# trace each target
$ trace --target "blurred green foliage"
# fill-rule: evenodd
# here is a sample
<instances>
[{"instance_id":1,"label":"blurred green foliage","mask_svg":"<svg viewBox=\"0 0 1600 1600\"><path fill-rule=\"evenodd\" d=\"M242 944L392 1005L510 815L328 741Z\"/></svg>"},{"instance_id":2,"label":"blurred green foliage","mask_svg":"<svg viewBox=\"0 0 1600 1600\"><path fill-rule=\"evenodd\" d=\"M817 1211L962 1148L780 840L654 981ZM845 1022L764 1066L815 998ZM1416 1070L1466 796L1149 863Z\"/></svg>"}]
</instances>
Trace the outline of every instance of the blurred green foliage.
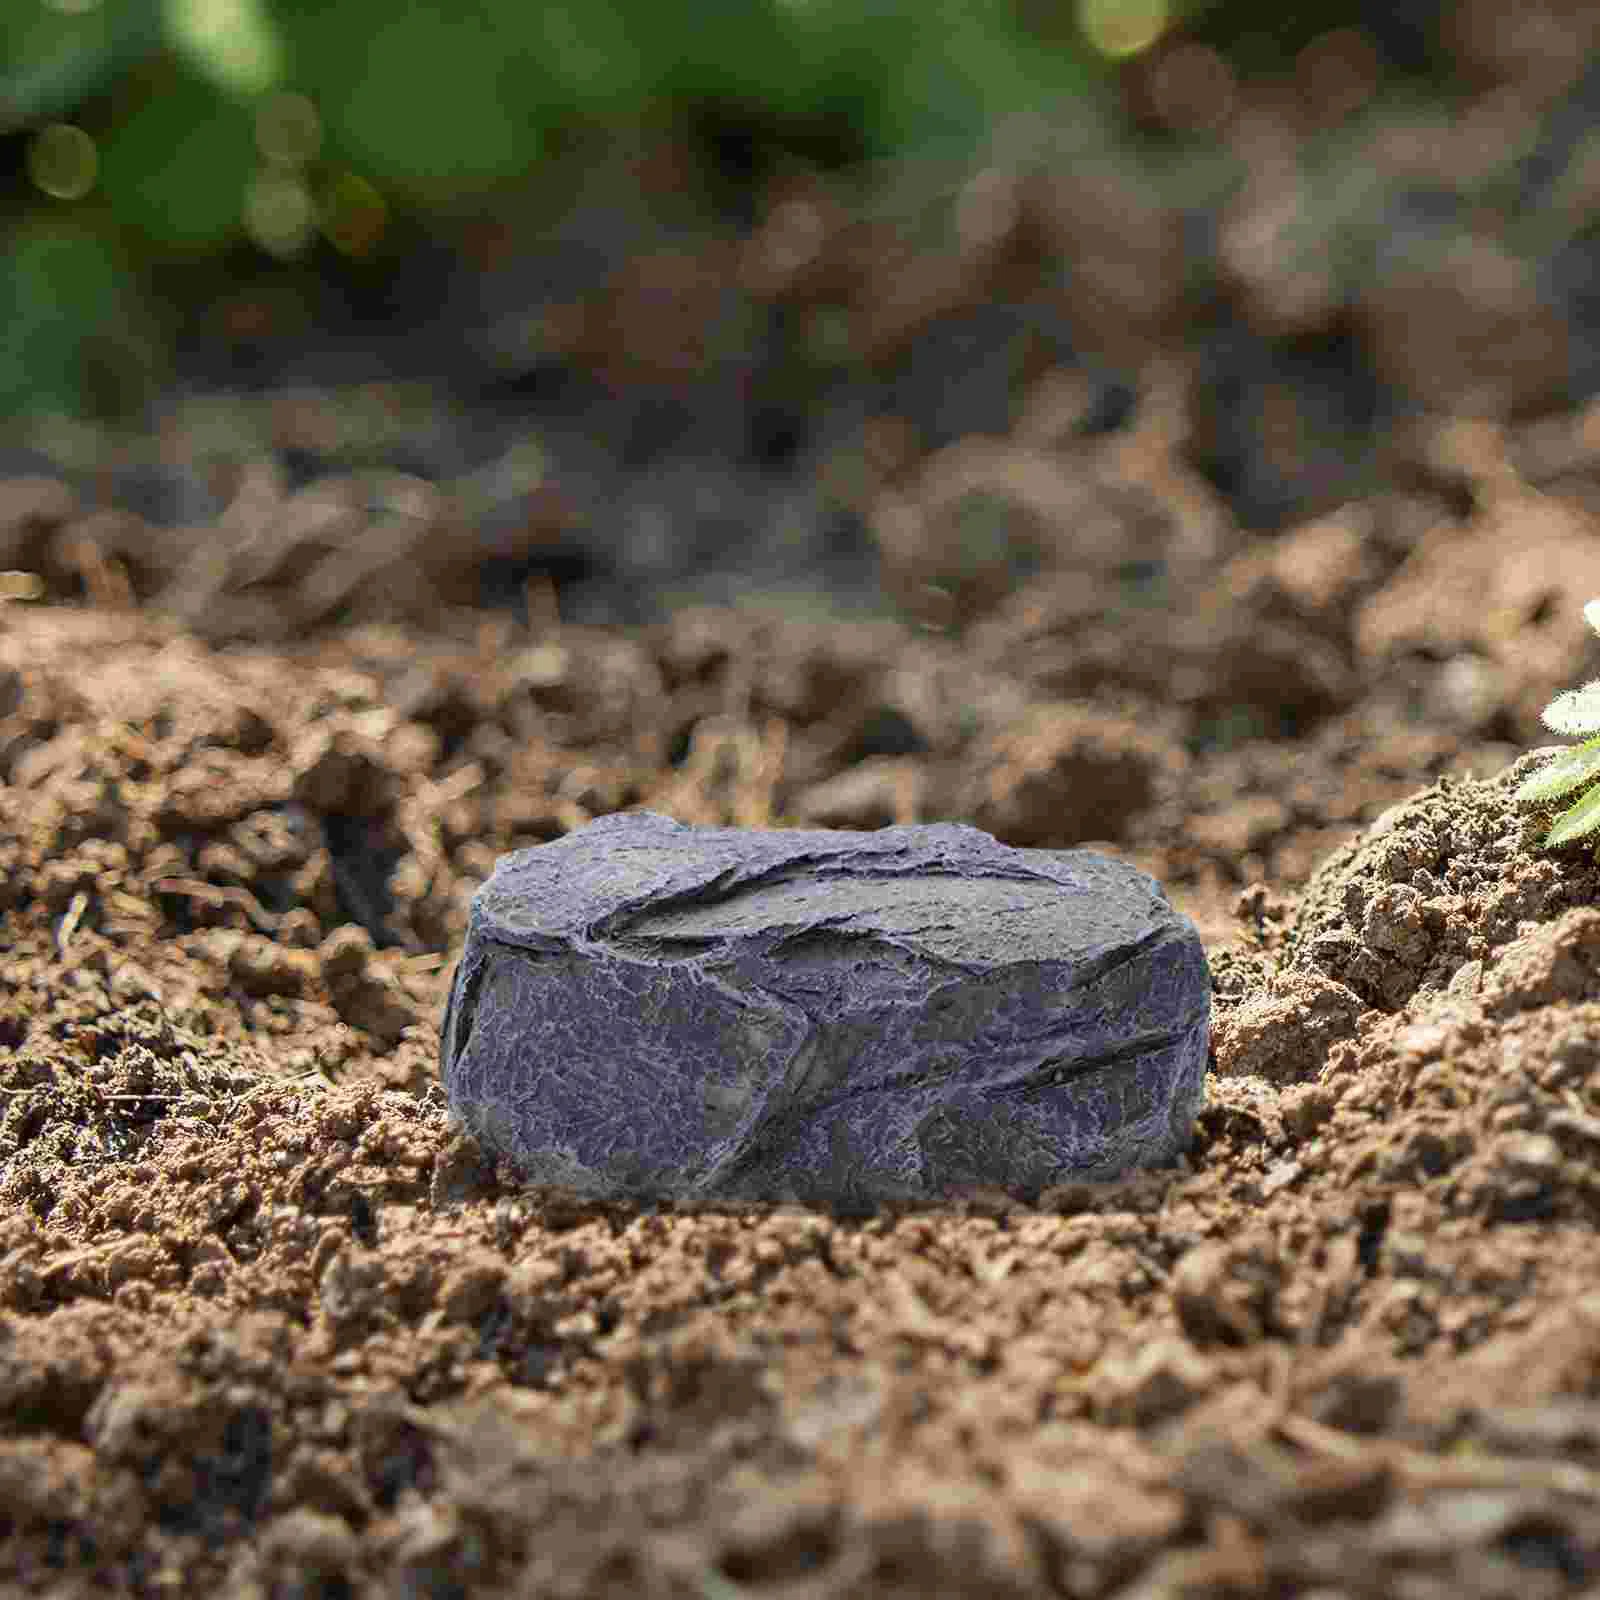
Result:
<instances>
[{"instance_id":1,"label":"blurred green foliage","mask_svg":"<svg viewBox=\"0 0 1600 1600\"><path fill-rule=\"evenodd\" d=\"M301 253L319 234L348 255L368 251L397 211L422 218L548 167L578 134L727 130L843 164L978 139L1002 115L1082 92L1097 70L1082 38L1041 40L1007 0L461 0L445 6L365 0L9 0L0 8L0 135L24 156L14 167L33 184L13 182L0 271L10 336L0 347L0 401L9 409L89 414L128 397L126 385L96 384L93 369L129 326L129 298L143 270L166 260L215 257L246 238L283 257ZM283 153L284 107L311 130L299 154Z\"/></svg>"},{"instance_id":2,"label":"blurred green foliage","mask_svg":"<svg viewBox=\"0 0 1600 1600\"><path fill-rule=\"evenodd\" d=\"M573 192L583 177L570 171L612 136L642 148L667 135L702 149L710 199L720 201L716 160L760 164L785 150L797 161L837 166L935 156L960 164L1004 118L1078 99L1113 82L1120 39L1136 50L1174 20L1217 10L1218 0L470 0L410 5L388 0L0 0L0 139L13 149L5 231L0 237L0 297L12 335L0 343L0 405L83 416L137 399L140 377L158 384L161 337L184 313L140 289L170 263L237 263L241 244L289 260L319 246L361 259L402 234L393 224L515 205L523 183L569 165L551 192Z\"/></svg>"},{"instance_id":3,"label":"blurred green foliage","mask_svg":"<svg viewBox=\"0 0 1600 1600\"><path fill-rule=\"evenodd\" d=\"M0 8L0 129L21 128L66 116L162 45L162 7L154 0L110 0L85 9L19 1Z\"/></svg>"},{"instance_id":4,"label":"blurred green foliage","mask_svg":"<svg viewBox=\"0 0 1600 1600\"><path fill-rule=\"evenodd\" d=\"M239 228L241 202L258 162L249 106L217 92L215 85L181 59L161 59L138 69L138 97L113 128L100 138L100 190L113 216L146 243L168 250L210 249L226 242Z\"/></svg>"},{"instance_id":5,"label":"blurred green foliage","mask_svg":"<svg viewBox=\"0 0 1600 1600\"><path fill-rule=\"evenodd\" d=\"M1080 93L1095 75L1094 53L1079 36L1042 38L1008 0L475 0L413 6L375 0L10 0L0 8L0 136L20 154L13 183L0 270L12 336L0 345L0 400L11 410L96 410L91 354L127 326L129 292L144 268L175 258L215 257L246 238L284 257L302 252L318 233L349 255L369 250L395 212L421 217L523 179L551 163L578 135L728 130L839 163L876 159L977 138L1002 115ZM276 97L313 129L304 152L288 159L262 127Z\"/></svg>"},{"instance_id":6,"label":"blurred green foliage","mask_svg":"<svg viewBox=\"0 0 1600 1600\"><path fill-rule=\"evenodd\" d=\"M110 330L121 328L125 338L137 311L130 306L127 281L120 262L101 235L70 222L33 220L12 228L0 280L0 326L6 330L0 356L0 409L11 415L34 412L72 415L119 409L125 396L108 390L107 377L116 364L106 340Z\"/></svg>"}]
</instances>

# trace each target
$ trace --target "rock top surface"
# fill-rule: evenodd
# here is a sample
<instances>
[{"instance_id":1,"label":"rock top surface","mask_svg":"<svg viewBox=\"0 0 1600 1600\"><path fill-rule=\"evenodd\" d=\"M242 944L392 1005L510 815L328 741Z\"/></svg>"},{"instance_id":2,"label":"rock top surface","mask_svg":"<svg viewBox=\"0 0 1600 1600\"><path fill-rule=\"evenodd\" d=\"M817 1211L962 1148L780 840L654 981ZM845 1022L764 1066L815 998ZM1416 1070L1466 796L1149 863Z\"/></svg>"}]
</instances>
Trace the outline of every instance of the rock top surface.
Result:
<instances>
[{"instance_id":1,"label":"rock top surface","mask_svg":"<svg viewBox=\"0 0 1600 1600\"><path fill-rule=\"evenodd\" d=\"M869 833L690 827L647 812L607 816L555 842L504 856L477 895L442 1030L443 1076L455 1114L532 1181L599 1195L716 1200L795 1200L851 1208L889 1200L933 1199L976 1184L1029 1190L1167 1161L1185 1146L1201 1097L1209 1040L1209 976L1197 933L1146 874L1093 852L1010 848L965 824L900 826Z\"/></svg>"}]
</instances>

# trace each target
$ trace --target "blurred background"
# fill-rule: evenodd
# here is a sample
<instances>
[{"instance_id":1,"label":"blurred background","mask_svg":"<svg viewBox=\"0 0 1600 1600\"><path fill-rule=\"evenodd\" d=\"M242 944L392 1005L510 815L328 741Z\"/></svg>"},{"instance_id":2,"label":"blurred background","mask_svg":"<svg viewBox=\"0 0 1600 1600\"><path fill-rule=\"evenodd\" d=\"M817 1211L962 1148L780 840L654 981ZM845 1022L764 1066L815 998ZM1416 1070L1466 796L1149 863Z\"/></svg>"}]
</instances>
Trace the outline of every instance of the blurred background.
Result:
<instances>
[{"instance_id":1,"label":"blurred background","mask_svg":"<svg viewBox=\"0 0 1600 1600\"><path fill-rule=\"evenodd\" d=\"M1531 479L1576 471L1600 450L1585 408L1600 384L1600 10L1582 2L1263 5L1259 0L481 0L425 7L359 0L9 0L0 13L0 562L13 591L157 605L214 634L283 637L325 625L487 603L571 622L648 621L689 602L757 600L824 615L884 611L959 630L1028 576L1072 558L1114 573L1131 603L1157 605L1241 544L1418 476L1451 480L1418 426L1463 415L1523 428Z\"/></svg>"}]
</instances>

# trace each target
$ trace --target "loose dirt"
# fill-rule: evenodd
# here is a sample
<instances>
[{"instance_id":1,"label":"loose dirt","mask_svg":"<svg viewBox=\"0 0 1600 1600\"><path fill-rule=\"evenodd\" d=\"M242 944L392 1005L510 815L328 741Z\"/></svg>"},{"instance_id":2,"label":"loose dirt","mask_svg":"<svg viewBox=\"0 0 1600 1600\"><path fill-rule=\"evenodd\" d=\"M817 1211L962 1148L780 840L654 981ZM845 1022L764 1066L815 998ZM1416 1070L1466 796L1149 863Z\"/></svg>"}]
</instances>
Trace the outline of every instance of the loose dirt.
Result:
<instances>
[{"instance_id":1,"label":"loose dirt","mask_svg":"<svg viewBox=\"0 0 1600 1600\"><path fill-rule=\"evenodd\" d=\"M1406 484L1276 537L1246 537L1160 449L1127 473L1172 490L1147 532L1173 586L1062 542L1020 590L963 581L961 545L883 547L888 587L931 594L916 562L934 550L942 596L975 596L960 617L843 623L705 610L632 631L513 621L389 588L376 544L342 599L344 621L291 643L325 565L287 539L261 560L133 559L132 524L86 520L58 485L4 484L0 541L54 599L0 605L0 1580L11 1594L821 1597L830 1596L1556 1596L1600 1577L1600 873L1584 848L1538 849L1548 819L1516 808L1504 770L1539 740L1537 708L1594 669L1579 608L1595 594L1594 427L1575 417L1543 480L1517 435L1443 427L1417 446ZM1214 1068L1193 1148L1177 1167L1119 1182L846 1219L802 1210L630 1211L522 1189L450 1126L436 1082L436 1025L469 898L499 853L636 804L695 821L853 825L960 817L1022 845L1094 843L1156 874L1202 929L1215 979ZM998 442L984 481L1017 482Z\"/></svg>"}]
</instances>

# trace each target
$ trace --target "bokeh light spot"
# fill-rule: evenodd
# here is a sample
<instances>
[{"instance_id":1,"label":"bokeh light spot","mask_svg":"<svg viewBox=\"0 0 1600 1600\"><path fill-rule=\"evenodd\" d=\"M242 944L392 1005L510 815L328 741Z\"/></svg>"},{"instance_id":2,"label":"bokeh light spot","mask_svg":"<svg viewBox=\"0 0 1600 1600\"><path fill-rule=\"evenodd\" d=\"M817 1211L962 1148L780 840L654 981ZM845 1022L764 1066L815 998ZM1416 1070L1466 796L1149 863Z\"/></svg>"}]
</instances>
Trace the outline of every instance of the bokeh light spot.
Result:
<instances>
[{"instance_id":1,"label":"bokeh light spot","mask_svg":"<svg viewBox=\"0 0 1600 1600\"><path fill-rule=\"evenodd\" d=\"M276 256L291 257L302 252L314 236L318 221L316 205L304 182L297 174L269 171L259 176L251 185L245 200L244 221L249 233L263 249Z\"/></svg>"},{"instance_id":2,"label":"bokeh light spot","mask_svg":"<svg viewBox=\"0 0 1600 1600\"><path fill-rule=\"evenodd\" d=\"M320 147L322 135L321 119L315 106L306 95L292 92L278 92L267 97L257 109L255 117L255 130L257 146L266 160L278 166L299 168L314 159Z\"/></svg>"},{"instance_id":3,"label":"bokeh light spot","mask_svg":"<svg viewBox=\"0 0 1600 1600\"><path fill-rule=\"evenodd\" d=\"M97 148L92 138L80 128L69 124L52 124L40 130L30 142L27 153L27 168L30 178L38 189L58 199L79 199L93 188L98 172L99 161Z\"/></svg>"},{"instance_id":4,"label":"bokeh light spot","mask_svg":"<svg viewBox=\"0 0 1600 1600\"><path fill-rule=\"evenodd\" d=\"M332 244L344 254L359 257L369 254L376 246L387 226L387 206L382 196L372 184L357 174L345 171L334 179L326 193L322 229Z\"/></svg>"},{"instance_id":5,"label":"bokeh light spot","mask_svg":"<svg viewBox=\"0 0 1600 1600\"><path fill-rule=\"evenodd\" d=\"M1237 106L1237 87L1233 70L1222 56L1208 46L1194 42L1182 42L1164 52L1155 63L1148 86L1154 110L1167 126L1184 132L1215 132L1226 124Z\"/></svg>"},{"instance_id":6,"label":"bokeh light spot","mask_svg":"<svg viewBox=\"0 0 1600 1600\"><path fill-rule=\"evenodd\" d=\"M1093 48L1103 55L1115 59L1125 59L1142 53L1162 37L1172 19L1168 0L1079 0L1078 15L1080 29Z\"/></svg>"},{"instance_id":7,"label":"bokeh light spot","mask_svg":"<svg viewBox=\"0 0 1600 1600\"><path fill-rule=\"evenodd\" d=\"M1302 49L1295 63L1296 85L1303 99L1317 116L1330 125L1354 113L1370 100L1377 89L1382 68L1376 48L1362 31L1345 27L1322 34Z\"/></svg>"},{"instance_id":8,"label":"bokeh light spot","mask_svg":"<svg viewBox=\"0 0 1600 1600\"><path fill-rule=\"evenodd\" d=\"M259 0L163 0L166 34L211 78L235 94L251 95L267 91L281 76L283 52L279 36Z\"/></svg>"}]
</instances>

